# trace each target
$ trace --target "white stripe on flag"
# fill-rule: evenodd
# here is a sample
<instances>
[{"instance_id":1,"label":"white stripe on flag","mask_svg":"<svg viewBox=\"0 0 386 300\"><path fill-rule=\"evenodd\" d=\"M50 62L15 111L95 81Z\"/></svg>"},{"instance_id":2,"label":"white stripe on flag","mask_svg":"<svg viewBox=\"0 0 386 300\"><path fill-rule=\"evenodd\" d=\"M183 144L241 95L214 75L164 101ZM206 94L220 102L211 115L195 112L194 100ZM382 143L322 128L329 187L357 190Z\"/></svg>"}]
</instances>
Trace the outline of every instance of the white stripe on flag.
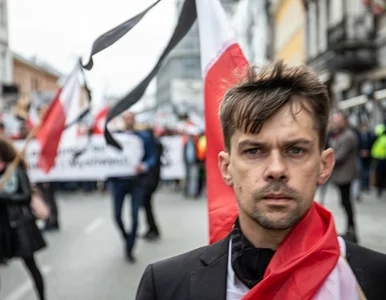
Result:
<instances>
[{"instance_id":1,"label":"white stripe on flag","mask_svg":"<svg viewBox=\"0 0 386 300\"><path fill-rule=\"evenodd\" d=\"M75 67L75 68L70 75L67 82L64 84L63 88L59 97L60 98L60 102L63 108L63 112L65 113L66 117L66 125L71 123L76 120L81 113L80 95L81 89L80 74L81 76L81 65Z\"/></svg>"},{"instance_id":2,"label":"white stripe on flag","mask_svg":"<svg viewBox=\"0 0 386 300\"><path fill-rule=\"evenodd\" d=\"M196 0L197 17L198 19L200 35L201 59L201 66L202 74L204 78L207 72L227 48L232 44L236 43L235 36L225 11L221 4L218 0ZM221 30L217 29L221 28Z\"/></svg>"}]
</instances>

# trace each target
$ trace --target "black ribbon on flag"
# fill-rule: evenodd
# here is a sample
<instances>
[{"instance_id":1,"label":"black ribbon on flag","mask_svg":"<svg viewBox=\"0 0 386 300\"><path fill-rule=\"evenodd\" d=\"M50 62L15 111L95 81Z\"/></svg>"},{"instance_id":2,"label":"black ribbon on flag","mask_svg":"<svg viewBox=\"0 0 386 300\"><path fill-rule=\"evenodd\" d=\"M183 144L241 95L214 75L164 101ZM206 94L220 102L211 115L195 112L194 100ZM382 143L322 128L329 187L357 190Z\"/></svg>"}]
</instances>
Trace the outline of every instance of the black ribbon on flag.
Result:
<instances>
[{"instance_id":1,"label":"black ribbon on flag","mask_svg":"<svg viewBox=\"0 0 386 300\"><path fill-rule=\"evenodd\" d=\"M93 61L92 56L100 52L109 47L116 42L137 25L142 18L154 7L162 0L158 0L153 4L149 6L149 7L139 14L121 24L107 32L103 34L95 40L93 44L92 49L88 63L85 65L82 67L88 70L91 70L93 66Z\"/></svg>"},{"instance_id":2,"label":"black ribbon on flag","mask_svg":"<svg viewBox=\"0 0 386 300\"><path fill-rule=\"evenodd\" d=\"M107 128L108 122L128 109L141 99L152 79L154 78L161 67L164 60L167 56L183 38L191 28L197 16L195 0L185 0L176 26L173 34L157 63L147 76L132 90L125 96L114 106L110 109L107 118L104 133L107 144L111 145L117 148L122 149L121 145L115 140ZM150 9L154 7L159 1L158 1L143 12L132 19L125 22L114 29L118 34L114 35L108 32L100 37L94 42L93 49L97 49L99 52L105 49L121 38L126 33L134 27ZM89 63L84 67L90 70L92 67L92 56ZM101 46L95 47L99 39ZM126 25L131 23L131 27L127 29L130 26ZM135 25L133 21L131 21L135 19ZM91 62L91 68L89 66Z\"/></svg>"}]
</instances>

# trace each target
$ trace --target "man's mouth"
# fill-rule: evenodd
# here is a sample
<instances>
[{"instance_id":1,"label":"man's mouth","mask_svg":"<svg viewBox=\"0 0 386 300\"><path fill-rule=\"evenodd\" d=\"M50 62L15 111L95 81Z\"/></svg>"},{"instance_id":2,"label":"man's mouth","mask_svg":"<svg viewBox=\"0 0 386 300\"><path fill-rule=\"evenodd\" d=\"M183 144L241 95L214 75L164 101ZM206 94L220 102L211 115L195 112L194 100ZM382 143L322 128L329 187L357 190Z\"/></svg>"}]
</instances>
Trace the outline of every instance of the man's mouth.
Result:
<instances>
[{"instance_id":1,"label":"man's mouth","mask_svg":"<svg viewBox=\"0 0 386 300\"><path fill-rule=\"evenodd\" d=\"M290 200L291 198L291 197L285 194L276 193L273 193L269 194L263 197L265 199L286 199Z\"/></svg>"}]
</instances>

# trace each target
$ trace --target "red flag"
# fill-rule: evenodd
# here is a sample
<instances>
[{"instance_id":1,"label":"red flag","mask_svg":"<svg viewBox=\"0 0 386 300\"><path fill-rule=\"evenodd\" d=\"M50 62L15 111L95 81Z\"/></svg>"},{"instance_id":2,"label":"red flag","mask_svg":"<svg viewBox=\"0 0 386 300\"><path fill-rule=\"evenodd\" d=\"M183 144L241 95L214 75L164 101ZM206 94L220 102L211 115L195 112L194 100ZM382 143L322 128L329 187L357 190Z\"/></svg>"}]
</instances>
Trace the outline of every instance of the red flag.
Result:
<instances>
[{"instance_id":1,"label":"red flag","mask_svg":"<svg viewBox=\"0 0 386 300\"><path fill-rule=\"evenodd\" d=\"M208 178L207 188L210 243L213 243L228 235L238 214L237 203L232 189L223 182L218 165L217 159L218 153L224 149L224 145L220 122L218 116L219 105L223 96L225 91L224 82L231 84L236 82L235 74L237 70L243 70L248 66L248 62L244 56L240 47L235 41L224 10L218 0L196 0L197 13L200 32L201 59L202 70L204 79L205 107L206 135L207 140L206 159L207 178Z\"/></svg>"},{"instance_id":2,"label":"red flag","mask_svg":"<svg viewBox=\"0 0 386 300\"><path fill-rule=\"evenodd\" d=\"M109 107L108 106L104 106L97 112L94 119L93 134L100 135L104 133L104 129L107 116L109 111Z\"/></svg>"},{"instance_id":3,"label":"red flag","mask_svg":"<svg viewBox=\"0 0 386 300\"><path fill-rule=\"evenodd\" d=\"M80 65L75 68L67 79L62 87L58 92L56 96L47 109L41 121L41 125L36 134L36 137L40 144L41 151L38 163L39 167L45 172L48 173L54 164L57 153L58 146L63 132L70 115L73 115L73 112L70 113L71 108L73 108L75 102L80 103L81 84L79 76L81 72Z\"/></svg>"}]
</instances>

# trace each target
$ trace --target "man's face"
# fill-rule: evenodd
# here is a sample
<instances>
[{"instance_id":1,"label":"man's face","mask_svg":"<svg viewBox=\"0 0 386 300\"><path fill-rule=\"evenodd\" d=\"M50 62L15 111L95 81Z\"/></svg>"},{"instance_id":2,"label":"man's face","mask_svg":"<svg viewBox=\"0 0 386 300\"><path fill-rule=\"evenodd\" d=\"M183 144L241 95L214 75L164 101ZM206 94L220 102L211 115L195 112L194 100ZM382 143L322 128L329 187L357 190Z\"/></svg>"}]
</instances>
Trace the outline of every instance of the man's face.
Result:
<instances>
[{"instance_id":1,"label":"man's face","mask_svg":"<svg viewBox=\"0 0 386 300\"><path fill-rule=\"evenodd\" d=\"M346 122L345 118L342 114L338 113L333 116L332 121L333 128L335 132L340 132L344 130L346 126Z\"/></svg>"},{"instance_id":2,"label":"man's face","mask_svg":"<svg viewBox=\"0 0 386 300\"><path fill-rule=\"evenodd\" d=\"M135 122L135 117L133 113L131 112L125 112L123 115L123 119L125 123L126 129L131 130L134 128Z\"/></svg>"},{"instance_id":3,"label":"man's face","mask_svg":"<svg viewBox=\"0 0 386 300\"><path fill-rule=\"evenodd\" d=\"M321 152L319 146L319 138L318 133L315 129L312 116L306 111L300 108L300 103L296 103L292 109L288 104L263 124L261 131L257 134L246 134L238 130L231 138L231 153L222 152L219 156L219 163L225 182L233 187L239 206L239 214L247 216L264 228L272 230L285 230L294 226L297 222L308 210L313 202L317 184L323 184L331 174L334 162L334 155L331 149ZM293 111L301 111L294 115Z\"/></svg>"}]
</instances>

